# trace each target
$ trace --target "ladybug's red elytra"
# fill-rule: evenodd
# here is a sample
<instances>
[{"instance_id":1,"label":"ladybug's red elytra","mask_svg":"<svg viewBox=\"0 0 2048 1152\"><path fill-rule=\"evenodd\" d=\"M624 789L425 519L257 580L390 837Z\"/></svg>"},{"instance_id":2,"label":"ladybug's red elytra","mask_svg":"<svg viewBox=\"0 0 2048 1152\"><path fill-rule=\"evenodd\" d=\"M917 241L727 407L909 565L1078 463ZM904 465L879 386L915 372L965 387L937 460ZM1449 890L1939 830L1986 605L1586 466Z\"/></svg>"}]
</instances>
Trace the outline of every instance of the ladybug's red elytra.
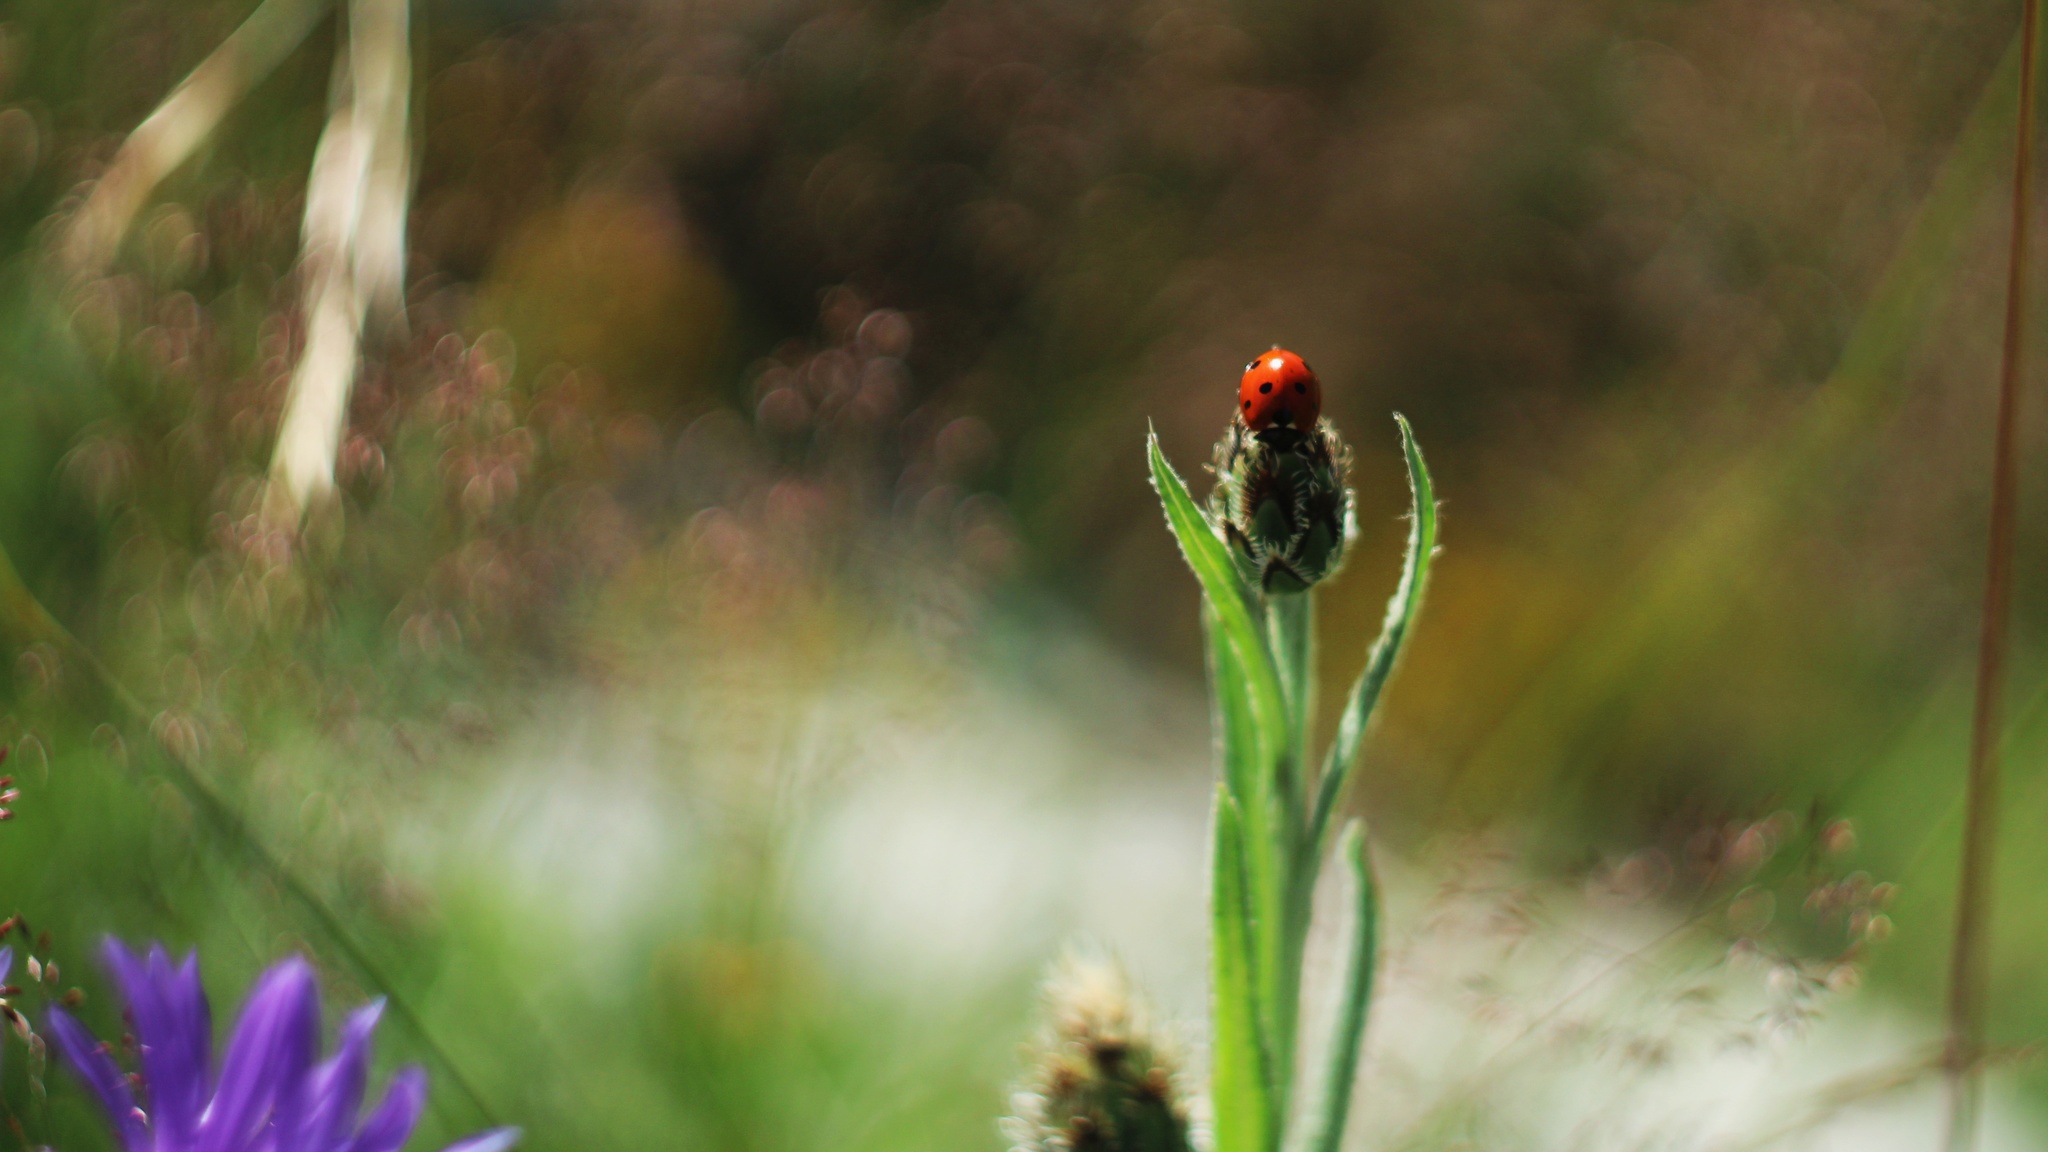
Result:
<instances>
[{"instance_id":1,"label":"ladybug's red elytra","mask_svg":"<svg viewBox=\"0 0 2048 1152\"><path fill-rule=\"evenodd\" d=\"M1276 427L1288 427L1304 433L1314 428L1320 414L1321 396L1320 384L1314 372L1300 356L1277 346L1248 363L1241 381L1239 414L1251 432L1260 433Z\"/></svg>"}]
</instances>

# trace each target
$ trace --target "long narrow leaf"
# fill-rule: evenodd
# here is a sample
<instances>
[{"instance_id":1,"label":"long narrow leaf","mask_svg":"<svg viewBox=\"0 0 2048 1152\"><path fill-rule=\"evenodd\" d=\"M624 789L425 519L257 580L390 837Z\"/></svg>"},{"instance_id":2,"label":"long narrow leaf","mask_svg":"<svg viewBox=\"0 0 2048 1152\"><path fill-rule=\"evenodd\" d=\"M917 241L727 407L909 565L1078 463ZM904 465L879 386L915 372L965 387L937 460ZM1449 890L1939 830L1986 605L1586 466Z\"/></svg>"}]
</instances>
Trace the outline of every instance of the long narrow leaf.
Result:
<instances>
[{"instance_id":1,"label":"long narrow leaf","mask_svg":"<svg viewBox=\"0 0 2048 1152\"><path fill-rule=\"evenodd\" d=\"M1338 1152L1341 1145L1363 1045L1376 965L1377 935L1377 897L1361 825L1354 820L1347 827L1339 850L1349 866L1356 892L1355 920L1350 938L1339 1009L1326 1058L1326 1073L1319 1097L1313 1102L1298 1152Z\"/></svg>"},{"instance_id":2,"label":"long narrow leaf","mask_svg":"<svg viewBox=\"0 0 2048 1152\"><path fill-rule=\"evenodd\" d=\"M1299 953L1291 927L1289 898L1297 883L1292 867L1300 852L1302 831L1296 811L1296 796L1285 774L1275 770L1251 711L1251 693L1245 668L1225 636L1218 612L1205 603L1204 616L1210 661L1210 674L1222 746L1224 781L1240 820L1253 974L1258 1020L1268 1055L1275 1113L1283 1113L1289 1084L1298 1004Z\"/></svg>"},{"instance_id":3,"label":"long narrow leaf","mask_svg":"<svg viewBox=\"0 0 2048 1152\"><path fill-rule=\"evenodd\" d=\"M1297 745L1279 676L1263 630L1264 620L1215 529L1195 504L1152 435L1147 442L1151 474L1177 541L1204 591L1212 679L1224 756L1224 779L1240 817L1253 985L1256 991L1256 1010L1268 1054L1274 1114L1284 1114L1298 1004L1298 962L1290 942L1289 896L1305 822L1299 793L1285 776Z\"/></svg>"},{"instance_id":4,"label":"long narrow leaf","mask_svg":"<svg viewBox=\"0 0 2048 1152\"><path fill-rule=\"evenodd\" d=\"M1252 711L1242 662L1230 644L1213 605L1204 600L1202 616L1222 781L1239 807L1248 832L1265 839L1270 821L1272 784L1257 721ZM1254 866L1254 871L1264 873L1263 863Z\"/></svg>"},{"instance_id":5,"label":"long narrow leaf","mask_svg":"<svg viewBox=\"0 0 2048 1152\"><path fill-rule=\"evenodd\" d=\"M1389 604L1382 630L1369 652L1366 666L1350 695L1321 777L1308 844L1318 851L1357 755L1383 688L1396 663L1410 624L1420 609L1437 541L1437 513L1432 479L1406 418L1396 413L1411 487L1412 505L1408 549L1402 577Z\"/></svg>"},{"instance_id":6,"label":"long narrow leaf","mask_svg":"<svg viewBox=\"0 0 2048 1152\"><path fill-rule=\"evenodd\" d=\"M1245 671L1251 712L1267 764L1277 765L1286 747L1286 707L1276 668L1261 631L1250 596L1216 530L1203 515L1162 452L1155 433L1148 436L1148 458L1152 482L1161 499L1171 529L1216 615L1222 631Z\"/></svg>"},{"instance_id":7,"label":"long narrow leaf","mask_svg":"<svg viewBox=\"0 0 2048 1152\"><path fill-rule=\"evenodd\" d=\"M1212 862L1212 1045L1211 1094L1214 1110L1215 1152L1264 1152L1271 1147L1275 1113L1271 1075L1257 1015L1244 849L1245 834L1237 807L1226 788L1219 784L1214 803Z\"/></svg>"}]
</instances>

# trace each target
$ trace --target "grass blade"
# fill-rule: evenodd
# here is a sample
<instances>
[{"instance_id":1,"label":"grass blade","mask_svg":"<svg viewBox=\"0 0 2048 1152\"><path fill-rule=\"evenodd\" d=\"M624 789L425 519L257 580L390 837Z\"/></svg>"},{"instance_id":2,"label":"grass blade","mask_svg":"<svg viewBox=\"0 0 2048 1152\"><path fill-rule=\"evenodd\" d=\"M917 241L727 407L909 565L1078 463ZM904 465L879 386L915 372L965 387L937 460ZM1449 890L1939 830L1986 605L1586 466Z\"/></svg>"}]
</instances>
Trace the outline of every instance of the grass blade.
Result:
<instances>
[{"instance_id":1,"label":"grass blade","mask_svg":"<svg viewBox=\"0 0 2048 1152\"><path fill-rule=\"evenodd\" d=\"M1258 999L1253 971L1243 823L1228 790L1220 784L1215 795L1212 858L1212 1016L1211 1095L1214 1111L1215 1152L1262 1152L1271 1147L1275 1113L1270 1066L1256 1010Z\"/></svg>"},{"instance_id":2,"label":"grass blade","mask_svg":"<svg viewBox=\"0 0 2048 1152\"><path fill-rule=\"evenodd\" d=\"M1398 657L1410 625L1420 608L1436 548L1438 520L1432 479L1407 419L1396 413L1411 487L1412 505L1408 550L1401 579L1389 603L1382 630L1369 652L1366 666L1351 692L1322 773L1307 843L1316 856L1359 751L1365 730Z\"/></svg>"},{"instance_id":3,"label":"grass blade","mask_svg":"<svg viewBox=\"0 0 2048 1152\"><path fill-rule=\"evenodd\" d=\"M1377 896L1361 824L1354 820L1347 827L1339 850L1349 866L1356 889L1355 920L1346 957L1342 998L1326 1059L1326 1075L1319 1098L1313 1103L1299 1152L1338 1152L1341 1145L1363 1044L1376 966L1377 932Z\"/></svg>"}]
</instances>

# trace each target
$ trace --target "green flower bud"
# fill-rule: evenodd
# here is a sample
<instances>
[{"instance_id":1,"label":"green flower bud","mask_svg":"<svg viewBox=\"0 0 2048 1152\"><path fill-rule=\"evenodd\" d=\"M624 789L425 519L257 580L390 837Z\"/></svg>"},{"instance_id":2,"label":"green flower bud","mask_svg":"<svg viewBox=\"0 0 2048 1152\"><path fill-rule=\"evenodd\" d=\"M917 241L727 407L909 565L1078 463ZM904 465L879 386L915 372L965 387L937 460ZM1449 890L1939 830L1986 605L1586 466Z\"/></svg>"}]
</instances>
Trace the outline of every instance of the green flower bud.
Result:
<instances>
[{"instance_id":1,"label":"green flower bud","mask_svg":"<svg viewBox=\"0 0 2048 1152\"><path fill-rule=\"evenodd\" d=\"M1345 485L1350 450L1325 420L1304 433L1285 426L1254 433L1240 420L1235 420L1215 452L1217 482L1211 497L1211 514L1220 524L1243 577L1267 593L1300 593L1337 571L1352 528L1351 494Z\"/></svg>"},{"instance_id":2,"label":"green flower bud","mask_svg":"<svg viewBox=\"0 0 2048 1152\"><path fill-rule=\"evenodd\" d=\"M1016 1113L1003 1125L1015 1152L1191 1152L1188 1120L1173 1060L1148 1031L1133 1004L1126 977L1114 964L1069 959L1049 983L1047 991L1052 1019L1029 1078L1012 1102Z\"/></svg>"}]
</instances>

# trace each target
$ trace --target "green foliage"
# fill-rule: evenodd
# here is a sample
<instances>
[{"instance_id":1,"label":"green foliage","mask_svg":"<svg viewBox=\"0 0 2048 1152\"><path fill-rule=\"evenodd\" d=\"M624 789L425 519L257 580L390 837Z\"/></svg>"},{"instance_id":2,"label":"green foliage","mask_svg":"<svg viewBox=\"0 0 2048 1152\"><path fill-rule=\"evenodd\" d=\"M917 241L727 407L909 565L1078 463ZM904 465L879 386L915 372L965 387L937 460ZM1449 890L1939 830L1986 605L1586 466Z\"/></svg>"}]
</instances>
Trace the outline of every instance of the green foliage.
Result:
<instances>
[{"instance_id":1,"label":"green foliage","mask_svg":"<svg viewBox=\"0 0 2048 1152\"><path fill-rule=\"evenodd\" d=\"M1397 416L1414 502L1404 571L1318 779L1307 778L1310 708L1314 698L1311 594L1259 589L1230 558L1225 528L1202 515L1154 438L1147 444L1152 477L1181 550L1201 583L1222 774L1215 802L1212 857L1212 1080L1217 1152L1272 1152L1280 1146L1297 1079L1292 1064L1298 1022L1301 968L1325 831L1357 760L1366 729L1422 601L1438 531L1433 484L1407 420ZM1376 901L1362 825L1354 823L1342 846L1358 893L1340 1012L1321 1082L1294 1146L1306 1152L1332 1152L1341 1140L1370 1003L1377 934ZM1227 512L1241 501L1215 504Z\"/></svg>"},{"instance_id":2,"label":"green foliage","mask_svg":"<svg viewBox=\"0 0 2048 1152\"><path fill-rule=\"evenodd\" d=\"M1251 1148L1267 1146L1274 1125L1272 1081L1258 1018L1250 934L1251 915L1246 893L1242 820L1226 788L1218 786L1214 806L1211 915L1212 927L1212 980L1211 1095L1218 1148Z\"/></svg>"}]
</instances>

